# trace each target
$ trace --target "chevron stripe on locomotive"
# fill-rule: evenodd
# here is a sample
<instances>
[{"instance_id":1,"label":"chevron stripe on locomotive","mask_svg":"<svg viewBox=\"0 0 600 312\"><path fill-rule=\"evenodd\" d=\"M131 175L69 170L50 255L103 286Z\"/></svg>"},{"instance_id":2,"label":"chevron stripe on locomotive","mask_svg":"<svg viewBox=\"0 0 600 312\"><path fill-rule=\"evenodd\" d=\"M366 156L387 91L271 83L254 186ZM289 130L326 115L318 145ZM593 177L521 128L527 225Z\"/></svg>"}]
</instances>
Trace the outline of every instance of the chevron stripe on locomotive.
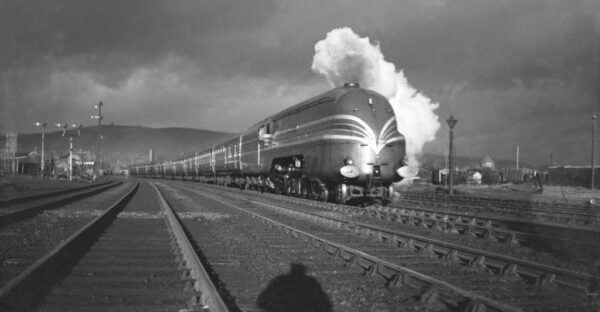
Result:
<instances>
[{"instance_id":1,"label":"chevron stripe on locomotive","mask_svg":"<svg viewBox=\"0 0 600 312\"><path fill-rule=\"evenodd\" d=\"M389 203L393 195L392 183L400 181L402 177L398 175L398 169L404 166L405 142L403 135L398 132L394 112L389 102L381 95L373 91L361 88L356 84L346 84L293 106L263 120L228 141L180 159L163 163L132 166L129 174L141 177L180 178L224 185L235 185L245 189L253 189L340 203L356 202L360 200L374 199Z\"/></svg>"}]
</instances>

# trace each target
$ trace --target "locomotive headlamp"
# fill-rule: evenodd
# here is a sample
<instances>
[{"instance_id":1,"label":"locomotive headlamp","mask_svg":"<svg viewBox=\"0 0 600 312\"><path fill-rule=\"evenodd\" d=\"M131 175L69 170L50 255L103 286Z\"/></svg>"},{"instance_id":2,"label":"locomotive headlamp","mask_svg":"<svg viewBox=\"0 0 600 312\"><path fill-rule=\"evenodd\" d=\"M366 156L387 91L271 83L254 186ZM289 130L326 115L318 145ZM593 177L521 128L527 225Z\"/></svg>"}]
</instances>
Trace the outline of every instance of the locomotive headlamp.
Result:
<instances>
[{"instance_id":1,"label":"locomotive headlamp","mask_svg":"<svg viewBox=\"0 0 600 312\"><path fill-rule=\"evenodd\" d=\"M373 168L373 176L376 177L380 177L381 175L381 167L378 165L374 165Z\"/></svg>"},{"instance_id":2,"label":"locomotive headlamp","mask_svg":"<svg viewBox=\"0 0 600 312\"><path fill-rule=\"evenodd\" d=\"M350 157L346 157L344 160L344 166L340 168L340 171L341 175L347 178L355 178L359 176L360 174L360 169L357 167L353 165L353 161Z\"/></svg>"}]
</instances>

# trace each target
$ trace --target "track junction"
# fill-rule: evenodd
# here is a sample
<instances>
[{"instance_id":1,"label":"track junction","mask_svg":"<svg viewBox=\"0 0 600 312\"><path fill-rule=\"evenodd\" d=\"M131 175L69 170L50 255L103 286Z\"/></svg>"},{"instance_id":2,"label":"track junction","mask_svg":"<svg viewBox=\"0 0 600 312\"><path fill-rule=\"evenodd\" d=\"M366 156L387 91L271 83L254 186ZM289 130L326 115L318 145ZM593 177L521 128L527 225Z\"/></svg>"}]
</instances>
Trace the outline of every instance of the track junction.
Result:
<instances>
[{"instance_id":1,"label":"track junction","mask_svg":"<svg viewBox=\"0 0 600 312\"><path fill-rule=\"evenodd\" d=\"M532 228L517 228L510 217L485 213L478 215L465 205L463 212L443 206L441 201L429 206L398 201L386 208L378 205L363 207L340 205L293 197L180 181L148 181L99 184L73 193L92 192L69 200L62 199L61 195L44 195L48 203L23 201L3 206L3 212L18 211L28 205L37 208L17 218L7 218L0 227L0 238L4 242L23 242L2 244L0 303L5 311L271 311L303 306L315 311L362 311L373 309L384 311L597 311L600 278L595 266L597 241L585 239L598 234L588 229L578 229L577 235L545 235L538 227L547 227L551 231L571 231L566 224L538 223ZM556 252L556 247L569 244L570 249Z\"/></svg>"}]
</instances>

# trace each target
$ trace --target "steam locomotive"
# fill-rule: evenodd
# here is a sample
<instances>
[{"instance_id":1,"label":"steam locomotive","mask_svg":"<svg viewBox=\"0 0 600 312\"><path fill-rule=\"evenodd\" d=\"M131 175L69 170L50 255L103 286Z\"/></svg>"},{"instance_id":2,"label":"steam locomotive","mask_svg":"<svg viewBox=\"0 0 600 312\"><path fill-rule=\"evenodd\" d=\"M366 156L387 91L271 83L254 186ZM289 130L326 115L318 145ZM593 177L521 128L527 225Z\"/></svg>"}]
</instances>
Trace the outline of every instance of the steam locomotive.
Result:
<instances>
[{"instance_id":1,"label":"steam locomotive","mask_svg":"<svg viewBox=\"0 0 600 312\"><path fill-rule=\"evenodd\" d=\"M389 202L393 195L392 183L401 181L400 168L404 166L405 150L404 136L398 132L394 112L386 98L376 92L361 88L357 83L349 83L297 104L263 120L231 139L213 147L176 160L153 164L135 165L130 168L130 174L137 177L179 178L223 185L235 185L239 187L273 192L325 201L329 200L342 204L353 201L374 200Z\"/></svg>"}]
</instances>

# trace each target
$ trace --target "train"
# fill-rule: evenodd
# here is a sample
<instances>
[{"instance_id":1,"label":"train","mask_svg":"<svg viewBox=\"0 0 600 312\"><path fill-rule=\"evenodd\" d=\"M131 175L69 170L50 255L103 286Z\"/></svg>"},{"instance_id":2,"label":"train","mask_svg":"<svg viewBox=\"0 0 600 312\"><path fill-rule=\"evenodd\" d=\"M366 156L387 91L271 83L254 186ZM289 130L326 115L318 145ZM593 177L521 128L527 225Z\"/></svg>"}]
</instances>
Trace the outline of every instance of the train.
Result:
<instances>
[{"instance_id":1,"label":"train","mask_svg":"<svg viewBox=\"0 0 600 312\"><path fill-rule=\"evenodd\" d=\"M394 198L393 184L402 180L401 168L405 166L406 145L404 136L398 131L395 114L388 100L377 92L360 87L357 83L347 83L301 102L268 117L226 141L184 157L166 162L134 165L129 168L130 175L138 177L184 179L276 193L344 204L353 202L376 201L388 203Z\"/></svg>"}]
</instances>

